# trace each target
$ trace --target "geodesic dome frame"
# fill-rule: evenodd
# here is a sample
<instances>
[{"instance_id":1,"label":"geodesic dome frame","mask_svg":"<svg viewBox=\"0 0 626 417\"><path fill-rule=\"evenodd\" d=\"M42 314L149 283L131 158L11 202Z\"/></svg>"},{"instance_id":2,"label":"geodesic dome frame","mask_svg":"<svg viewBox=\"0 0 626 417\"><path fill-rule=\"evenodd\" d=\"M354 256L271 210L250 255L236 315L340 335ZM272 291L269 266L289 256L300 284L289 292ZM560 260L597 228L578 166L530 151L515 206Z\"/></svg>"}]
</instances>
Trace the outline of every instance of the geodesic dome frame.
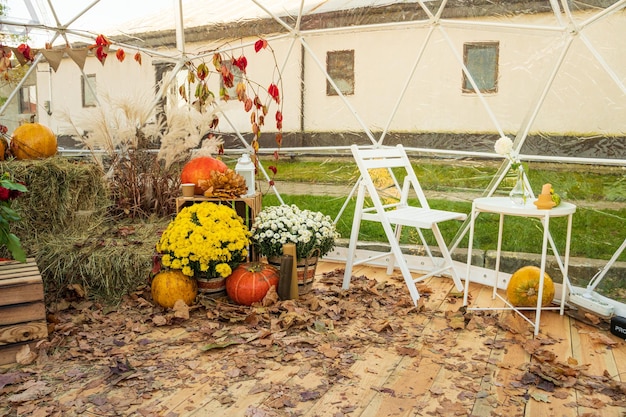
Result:
<instances>
[{"instance_id":1,"label":"geodesic dome frame","mask_svg":"<svg viewBox=\"0 0 626 417\"><path fill-rule=\"evenodd\" d=\"M41 3L26 1L40 21L24 22L3 18L2 27L44 33L52 43L60 37L69 43L72 36L90 45L99 33L105 33L116 47L137 50L172 67L161 86L162 96L189 60L200 60L217 51L244 50L260 37L277 46L277 64L284 82L285 140L281 152L344 152L352 142L374 147L401 142L414 154L453 157L495 158L492 141L504 135L514 138L514 149L523 160L625 166L626 96L624 12L626 0L568 1L562 0L490 2L440 1L277 1L241 0L224 3L177 1L170 14L139 19L118 32L92 31L80 27L80 17L106 9L107 0L100 0L74 9L64 20L54 8L63 2ZM329 65L329 53L353 49L353 86ZM226 130L236 136L243 147L251 147L240 117L225 110ZM497 55L497 73L490 80L486 62L490 59L489 52L481 53L481 46L495 47ZM510 167L505 159L484 195L493 194ZM271 141L264 141L262 152L276 152ZM491 81L497 88L486 88Z\"/></svg>"}]
</instances>

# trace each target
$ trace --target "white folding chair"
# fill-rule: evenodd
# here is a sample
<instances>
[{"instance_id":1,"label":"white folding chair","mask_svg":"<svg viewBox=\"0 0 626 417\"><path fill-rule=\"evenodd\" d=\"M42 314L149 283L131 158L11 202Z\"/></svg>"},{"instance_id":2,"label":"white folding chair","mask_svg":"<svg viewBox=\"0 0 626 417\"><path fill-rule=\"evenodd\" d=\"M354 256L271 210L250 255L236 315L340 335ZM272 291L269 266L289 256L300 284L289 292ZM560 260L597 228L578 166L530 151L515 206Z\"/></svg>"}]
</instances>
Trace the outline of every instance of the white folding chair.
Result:
<instances>
[{"instance_id":1,"label":"white folding chair","mask_svg":"<svg viewBox=\"0 0 626 417\"><path fill-rule=\"evenodd\" d=\"M359 149L356 145L352 145L351 150L359 169L361 177L359 180L356 204L342 289L349 289L353 266L388 256L387 274L391 274L395 267L399 267L414 303L416 306L420 296L416 284L425 279L448 271L459 291L463 291L463 285L455 270L452 258L438 226L442 222L452 220L466 220L467 214L431 209L412 167L409 159L402 145L370 149ZM413 279L399 244L402 226L415 227L425 249L435 268L425 275ZM391 248L391 252L364 259L356 260L356 249L362 220L381 223ZM371 175L371 170L386 168L394 180L395 188L401 192L397 202L386 204L381 200L381 190L377 189ZM431 229L441 253L441 258L434 257L420 229ZM391 169L398 168L406 174L401 190ZM417 196L419 206L409 206L409 199ZM370 197L374 206L364 207L366 195Z\"/></svg>"}]
</instances>

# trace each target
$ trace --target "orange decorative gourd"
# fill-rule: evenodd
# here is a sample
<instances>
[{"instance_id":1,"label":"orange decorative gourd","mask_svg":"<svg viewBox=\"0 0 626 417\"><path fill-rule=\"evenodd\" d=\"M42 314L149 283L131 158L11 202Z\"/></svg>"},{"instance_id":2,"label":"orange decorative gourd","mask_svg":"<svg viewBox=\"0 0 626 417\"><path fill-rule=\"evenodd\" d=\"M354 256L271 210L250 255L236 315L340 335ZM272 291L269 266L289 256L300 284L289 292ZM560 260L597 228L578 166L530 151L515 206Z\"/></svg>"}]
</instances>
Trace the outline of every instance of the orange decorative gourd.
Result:
<instances>
[{"instance_id":1,"label":"orange decorative gourd","mask_svg":"<svg viewBox=\"0 0 626 417\"><path fill-rule=\"evenodd\" d=\"M221 160L206 156L201 156L190 160L183 168L181 174L181 183L192 183L196 185L195 190L195 194L202 194L203 190L197 186L200 180L209 180L212 171L225 172L227 168L226 164Z\"/></svg>"},{"instance_id":2,"label":"orange decorative gourd","mask_svg":"<svg viewBox=\"0 0 626 417\"><path fill-rule=\"evenodd\" d=\"M17 159L25 160L28 159L34 159L50 157L57 153L57 139L54 133L48 127L38 123L25 123L14 130L10 143L10 150L12 155Z\"/></svg>"},{"instance_id":3,"label":"orange decorative gourd","mask_svg":"<svg viewBox=\"0 0 626 417\"><path fill-rule=\"evenodd\" d=\"M533 266L526 266L516 270L511 277L507 287L507 298L512 305L519 307L537 307L539 288L540 268ZM542 306L548 306L552 301L555 294L555 288L552 280L547 273L544 273L544 284L542 298Z\"/></svg>"},{"instance_id":4,"label":"orange decorative gourd","mask_svg":"<svg viewBox=\"0 0 626 417\"><path fill-rule=\"evenodd\" d=\"M235 303L245 305L251 305L262 300L272 286L278 286L279 276L279 271L274 267L265 263L254 262L239 265L226 280L226 291L228 295Z\"/></svg>"},{"instance_id":5,"label":"orange decorative gourd","mask_svg":"<svg viewBox=\"0 0 626 417\"><path fill-rule=\"evenodd\" d=\"M184 275L181 270L163 270L152 279L151 290L153 301L159 305L166 308L172 308L178 299L182 299L188 306L193 303L197 294L197 283L194 278Z\"/></svg>"}]
</instances>

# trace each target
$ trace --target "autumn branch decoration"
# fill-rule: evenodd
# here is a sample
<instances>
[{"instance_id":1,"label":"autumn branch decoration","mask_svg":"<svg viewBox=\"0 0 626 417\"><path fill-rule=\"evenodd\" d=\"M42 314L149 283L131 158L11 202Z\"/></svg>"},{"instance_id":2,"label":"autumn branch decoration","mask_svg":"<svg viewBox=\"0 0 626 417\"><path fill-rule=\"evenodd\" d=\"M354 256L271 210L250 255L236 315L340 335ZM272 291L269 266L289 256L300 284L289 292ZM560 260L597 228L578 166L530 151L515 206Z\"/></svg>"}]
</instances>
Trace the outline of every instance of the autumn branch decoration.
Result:
<instances>
[{"instance_id":1,"label":"autumn branch decoration","mask_svg":"<svg viewBox=\"0 0 626 417\"><path fill-rule=\"evenodd\" d=\"M251 144L255 154L254 163L258 163L257 155L259 148L259 139L272 103L278 106L274 116L277 131L275 139L278 147L282 145L283 116L280 89L278 85L282 85L282 80L279 76L266 87L250 79L247 75L248 60L244 54L237 57L233 55L228 56L224 53L217 52L212 55L212 70L204 61L197 65L192 62L187 63L189 71L187 80L189 87L183 85L179 87L179 94L185 101L190 102L197 110L201 111L214 103L215 95L208 86L209 77L213 74L218 74L223 84L219 92L220 98L225 101L231 100L228 89L235 87L236 99L243 104L244 111L250 114L250 121L253 137ZM273 50L265 39L258 39L254 45L255 54L268 49L274 57L275 68L278 67ZM241 73L241 79L236 82L236 78L231 69L236 67ZM217 118L211 128L216 128L219 122ZM269 167L275 175L276 167ZM274 152L274 159L278 159L278 153ZM193 94L189 91L195 85ZM260 98L264 95L266 96L265 101ZM226 65L227 61L231 65Z\"/></svg>"}]
</instances>

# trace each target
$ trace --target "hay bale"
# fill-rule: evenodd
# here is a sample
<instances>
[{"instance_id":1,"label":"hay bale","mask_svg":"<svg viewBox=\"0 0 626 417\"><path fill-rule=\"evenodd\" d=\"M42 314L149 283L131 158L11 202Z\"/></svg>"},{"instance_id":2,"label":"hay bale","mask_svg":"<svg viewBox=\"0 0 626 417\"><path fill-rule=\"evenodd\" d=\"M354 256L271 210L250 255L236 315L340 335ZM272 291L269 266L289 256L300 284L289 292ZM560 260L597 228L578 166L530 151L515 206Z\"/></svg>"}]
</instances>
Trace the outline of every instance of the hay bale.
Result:
<instances>
[{"instance_id":1,"label":"hay bale","mask_svg":"<svg viewBox=\"0 0 626 417\"><path fill-rule=\"evenodd\" d=\"M42 235L36 258L44 279L47 297L51 301L63 295L66 290L78 283L85 291L88 297L96 298L110 304L118 301L125 295L135 290L143 284L149 283L149 273L152 267L151 260L154 253L156 244L169 219L154 219L143 223L132 223L92 222L82 229L75 228L65 235L53 234Z\"/></svg>"},{"instance_id":2,"label":"hay bale","mask_svg":"<svg viewBox=\"0 0 626 417\"><path fill-rule=\"evenodd\" d=\"M65 232L69 228L73 227L77 212L84 211L91 211L103 217L106 213L106 207L110 205L101 171L94 163L67 160L69 159L57 156L50 158L24 161L12 160L0 162L0 172L9 172L17 180L25 183L29 191L14 201L13 206L23 219L15 227L14 232L21 240L24 247L28 252L31 246L40 234Z\"/></svg>"},{"instance_id":3,"label":"hay bale","mask_svg":"<svg viewBox=\"0 0 626 417\"><path fill-rule=\"evenodd\" d=\"M87 296L109 303L114 303L143 283L147 282L151 266L151 261L160 232L167 226L170 218L153 218L132 223L107 216L110 203L101 170L92 162L73 161L62 157L55 157L39 160L19 161L13 160L0 162L0 172L10 172L17 180L25 183L29 191L14 201L14 207L23 219L11 229L20 239L28 255L35 258L40 269L46 290L47 300L52 301L65 293L68 288L77 283L87 292ZM0 256L4 248L0 248Z\"/></svg>"}]
</instances>

